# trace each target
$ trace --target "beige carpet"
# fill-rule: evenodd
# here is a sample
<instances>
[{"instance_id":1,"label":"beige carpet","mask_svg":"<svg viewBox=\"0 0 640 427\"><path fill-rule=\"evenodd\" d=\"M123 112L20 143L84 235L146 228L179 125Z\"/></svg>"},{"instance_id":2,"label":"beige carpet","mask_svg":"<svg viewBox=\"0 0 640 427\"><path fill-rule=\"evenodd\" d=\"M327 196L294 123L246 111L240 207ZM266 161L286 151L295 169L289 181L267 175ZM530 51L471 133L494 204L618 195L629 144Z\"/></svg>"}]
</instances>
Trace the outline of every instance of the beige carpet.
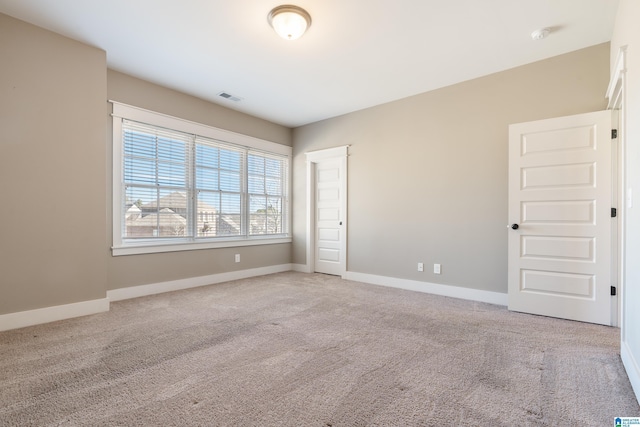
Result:
<instances>
[{"instance_id":1,"label":"beige carpet","mask_svg":"<svg viewBox=\"0 0 640 427\"><path fill-rule=\"evenodd\" d=\"M321 426L612 426L614 416L640 416L640 410L619 358L619 329L508 312L502 307L356 283L318 274L285 273L113 303L108 313L0 333L0 426Z\"/></svg>"}]
</instances>

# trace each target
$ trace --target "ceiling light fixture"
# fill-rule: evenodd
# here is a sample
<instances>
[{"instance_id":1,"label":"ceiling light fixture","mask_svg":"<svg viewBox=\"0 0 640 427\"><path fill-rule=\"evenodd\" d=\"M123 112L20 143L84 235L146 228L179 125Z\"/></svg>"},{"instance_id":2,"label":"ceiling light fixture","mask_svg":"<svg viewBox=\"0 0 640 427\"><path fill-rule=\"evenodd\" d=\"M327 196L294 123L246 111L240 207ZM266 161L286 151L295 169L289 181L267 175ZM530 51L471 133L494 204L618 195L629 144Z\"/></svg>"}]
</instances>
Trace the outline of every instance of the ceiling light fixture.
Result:
<instances>
[{"instance_id":1,"label":"ceiling light fixture","mask_svg":"<svg viewBox=\"0 0 640 427\"><path fill-rule=\"evenodd\" d=\"M278 35L287 40L295 40L302 36L311 24L311 17L308 12L298 6L290 5L282 5L276 7L269 12L268 17L268 22Z\"/></svg>"}]
</instances>

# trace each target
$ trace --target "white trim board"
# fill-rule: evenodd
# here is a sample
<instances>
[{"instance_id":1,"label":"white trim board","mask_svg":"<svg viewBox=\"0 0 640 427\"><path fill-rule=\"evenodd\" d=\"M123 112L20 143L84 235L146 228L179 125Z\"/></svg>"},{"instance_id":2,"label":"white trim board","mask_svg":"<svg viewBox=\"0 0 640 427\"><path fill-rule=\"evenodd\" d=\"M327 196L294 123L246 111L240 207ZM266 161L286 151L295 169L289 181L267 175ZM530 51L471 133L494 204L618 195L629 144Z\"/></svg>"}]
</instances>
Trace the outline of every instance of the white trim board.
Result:
<instances>
[{"instance_id":1,"label":"white trim board","mask_svg":"<svg viewBox=\"0 0 640 427\"><path fill-rule=\"evenodd\" d=\"M111 302L161 293L191 288L264 275L295 270L294 265L290 264L278 265L230 272L164 282L118 289L107 291L107 297L100 299L49 307L0 315L0 332L62 320L109 311Z\"/></svg>"},{"instance_id":2,"label":"white trim board","mask_svg":"<svg viewBox=\"0 0 640 427\"><path fill-rule=\"evenodd\" d=\"M304 273L312 273L310 267L306 264L292 264L292 271Z\"/></svg>"},{"instance_id":3,"label":"white trim board","mask_svg":"<svg viewBox=\"0 0 640 427\"><path fill-rule=\"evenodd\" d=\"M446 285L382 276L347 271L344 279L371 284L438 295L499 305L506 306L508 301L507 294L489 291Z\"/></svg>"},{"instance_id":4,"label":"white trim board","mask_svg":"<svg viewBox=\"0 0 640 427\"><path fill-rule=\"evenodd\" d=\"M621 344L621 351L620 355L627 374L638 401L640 404L640 366L636 360L634 359L633 354L629 348L626 342L623 341Z\"/></svg>"},{"instance_id":5,"label":"white trim board","mask_svg":"<svg viewBox=\"0 0 640 427\"><path fill-rule=\"evenodd\" d=\"M609 101L608 104L607 109L613 109L619 107L618 103L621 93L620 88L623 82L623 79L626 73L626 55L627 45L620 47L617 56L615 65L612 71L611 78L605 96Z\"/></svg>"},{"instance_id":6,"label":"white trim board","mask_svg":"<svg viewBox=\"0 0 640 427\"><path fill-rule=\"evenodd\" d=\"M37 309L0 315L0 331L4 331L42 324L109 311L109 298L98 299Z\"/></svg>"},{"instance_id":7,"label":"white trim board","mask_svg":"<svg viewBox=\"0 0 640 427\"><path fill-rule=\"evenodd\" d=\"M117 301L162 293L187 289L253 277L289 271L293 269L292 263L279 265L216 274L175 280L151 284L129 287L107 291L107 297L112 301Z\"/></svg>"},{"instance_id":8,"label":"white trim board","mask_svg":"<svg viewBox=\"0 0 640 427\"><path fill-rule=\"evenodd\" d=\"M305 273L310 273L307 264L283 264L278 265L216 274L124 288L107 291L107 298L88 301L0 315L0 331L15 329L109 311L110 301L117 301L220 283L247 278L289 271L295 271ZM507 306L507 294L479 290L382 276L353 272L347 272L344 279L366 283L469 300L484 302Z\"/></svg>"}]
</instances>

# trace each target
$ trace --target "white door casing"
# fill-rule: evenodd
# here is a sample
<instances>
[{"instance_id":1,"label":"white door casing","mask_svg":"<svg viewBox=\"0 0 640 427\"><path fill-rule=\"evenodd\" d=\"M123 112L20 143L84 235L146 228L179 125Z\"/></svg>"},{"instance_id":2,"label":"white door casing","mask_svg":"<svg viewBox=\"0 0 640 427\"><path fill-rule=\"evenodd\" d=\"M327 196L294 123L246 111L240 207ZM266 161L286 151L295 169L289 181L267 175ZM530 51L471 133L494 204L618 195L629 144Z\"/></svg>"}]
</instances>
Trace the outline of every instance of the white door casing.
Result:
<instances>
[{"instance_id":1,"label":"white door casing","mask_svg":"<svg viewBox=\"0 0 640 427\"><path fill-rule=\"evenodd\" d=\"M611 265L611 111L604 111L511 125L509 129L509 207L508 258L508 303L511 310L608 325L612 325L610 288ZM517 223L518 229L510 228Z\"/></svg>"},{"instance_id":2,"label":"white door casing","mask_svg":"<svg viewBox=\"0 0 640 427\"><path fill-rule=\"evenodd\" d=\"M310 272L317 272L335 275L344 277L346 273L347 219L347 146L307 153L308 185L308 197L307 204L309 214L307 228L307 264Z\"/></svg>"}]
</instances>

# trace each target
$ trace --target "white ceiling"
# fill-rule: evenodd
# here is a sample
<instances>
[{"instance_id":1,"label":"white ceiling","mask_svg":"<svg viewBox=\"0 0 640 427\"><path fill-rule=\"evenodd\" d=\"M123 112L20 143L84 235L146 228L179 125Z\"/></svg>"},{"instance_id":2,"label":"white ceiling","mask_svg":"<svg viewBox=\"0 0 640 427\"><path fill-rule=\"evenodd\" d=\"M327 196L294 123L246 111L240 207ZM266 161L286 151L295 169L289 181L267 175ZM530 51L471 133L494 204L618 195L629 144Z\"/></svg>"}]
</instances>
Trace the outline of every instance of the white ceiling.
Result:
<instances>
[{"instance_id":1,"label":"white ceiling","mask_svg":"<svg viewBox=\"0 0 640 427\"><path fill-rule=\"evenodd\" d=\"M608 41L611 37L618 0L291 0L311 13L313 24L301 40L287 41L279 38L267 24L267 14L272 8L290 0L0 0L1 12L105 50L110 68L165 86L283 125L294 127L391 101ZM553 27L553 32L545 40L531 41L530 32L542 27ZM243 99L239 102L226 100L216 95L223 91Z\"/></svg>"}]
</instances>

